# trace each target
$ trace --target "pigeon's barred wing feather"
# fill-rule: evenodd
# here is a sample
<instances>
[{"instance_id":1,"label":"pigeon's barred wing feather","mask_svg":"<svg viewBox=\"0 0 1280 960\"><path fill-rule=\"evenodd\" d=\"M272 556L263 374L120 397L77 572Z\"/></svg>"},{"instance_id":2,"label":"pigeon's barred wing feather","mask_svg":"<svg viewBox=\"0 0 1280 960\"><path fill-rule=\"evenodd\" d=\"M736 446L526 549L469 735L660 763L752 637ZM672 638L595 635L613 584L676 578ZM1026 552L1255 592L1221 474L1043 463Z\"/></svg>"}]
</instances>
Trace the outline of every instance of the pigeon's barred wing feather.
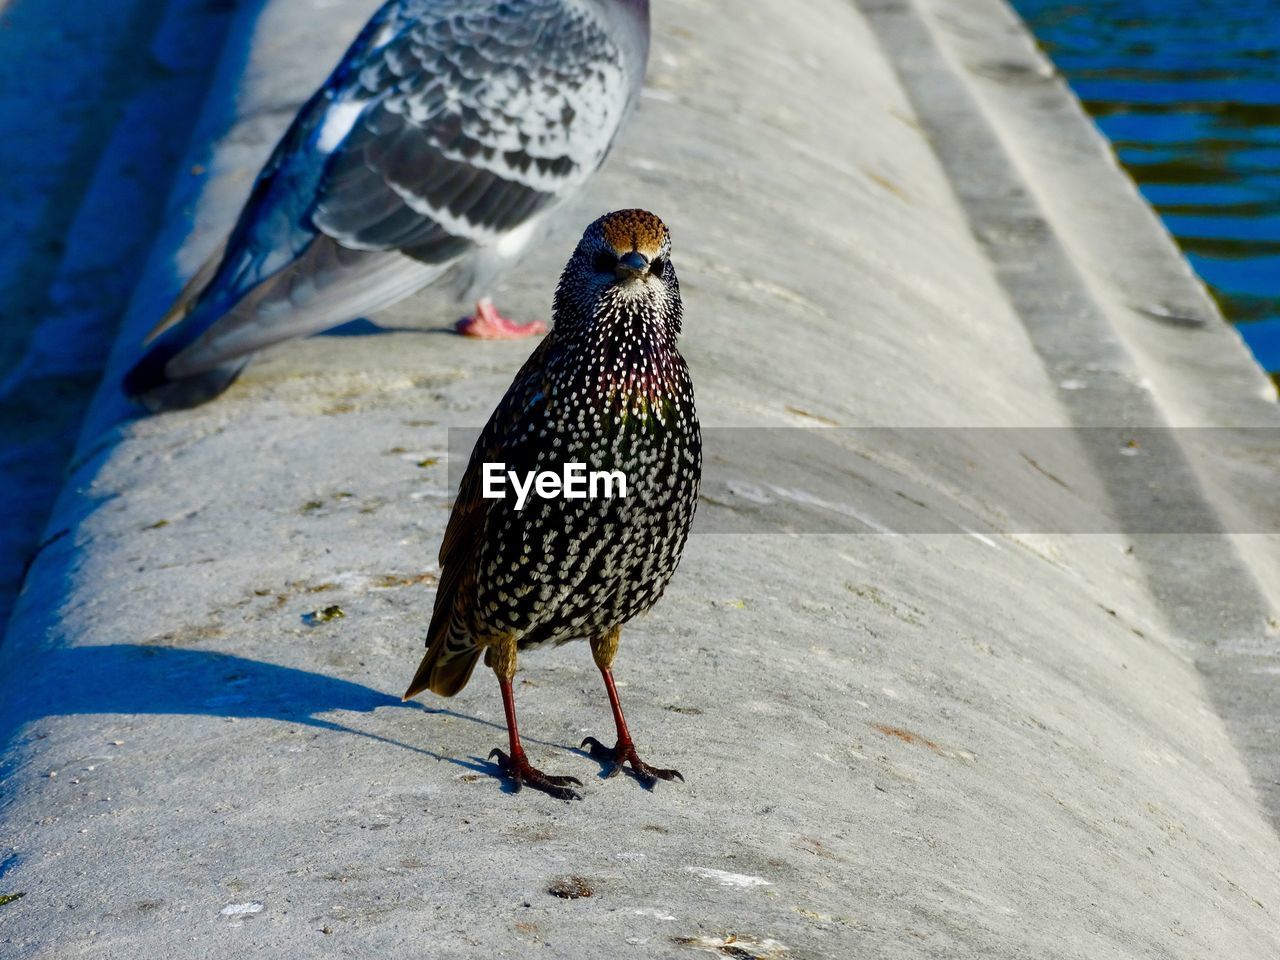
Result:
<instances>
[{"instance_id":1,"label":"pigeon's barred wing feather","mask_svg":"<svg viewBox=\"0 0 1280 960\"><path fill-rule=\"evenodd\" d=\"M602 162L632 96L636 79L626 75L624 56L592 3L540 0L478 5L464 0L436 0L412 18L402 13L399 31L344 63L345 85L330 89L326 114L316 126L316 146L330 151L311 215L313 226L344 245L359 249L399 249L429 263L457 254L450 237L486 245L583 184Z\"/></svg>"}]
</instances>

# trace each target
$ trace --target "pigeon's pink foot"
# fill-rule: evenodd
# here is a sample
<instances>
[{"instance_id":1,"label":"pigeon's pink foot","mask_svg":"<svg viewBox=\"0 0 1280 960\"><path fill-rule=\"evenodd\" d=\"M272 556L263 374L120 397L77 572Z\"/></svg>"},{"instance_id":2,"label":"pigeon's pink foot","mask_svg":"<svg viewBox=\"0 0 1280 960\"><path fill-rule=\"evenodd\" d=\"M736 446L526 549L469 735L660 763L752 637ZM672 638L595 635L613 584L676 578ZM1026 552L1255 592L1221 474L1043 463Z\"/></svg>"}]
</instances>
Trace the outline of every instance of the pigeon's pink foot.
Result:
<instances>
[{"instance_id":1,"label":"pigeon's pink foot","mask_svg":"<svg viewBox=\"0 0 1280 960\"><path fill-rule=\"evenodd\" d=\"M456 330L460 335L488 339L517 339L546 333L546 324L541 321L534 321L527 324L518 324L500 314L488 298L477 301L475 314L457 321Z\"/></svg>"}]
</instances>

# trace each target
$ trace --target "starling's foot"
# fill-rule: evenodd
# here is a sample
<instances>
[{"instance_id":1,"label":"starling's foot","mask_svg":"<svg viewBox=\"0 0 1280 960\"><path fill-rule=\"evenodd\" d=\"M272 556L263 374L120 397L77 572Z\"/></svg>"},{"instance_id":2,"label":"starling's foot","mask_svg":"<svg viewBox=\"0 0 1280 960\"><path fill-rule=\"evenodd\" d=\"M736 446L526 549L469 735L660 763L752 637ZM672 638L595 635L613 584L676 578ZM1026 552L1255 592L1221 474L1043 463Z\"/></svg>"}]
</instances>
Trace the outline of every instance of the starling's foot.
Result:
<instances>
[{"instance_id":1,"label":"starling's foot","mask_svg":"<svg viewBox=\"0 0 1280 960\"><path fill-rule=\"evenodd\" d=\"M656 768L641 761L631 741L621 741L613 748L606 747L593 737L588 737L583 741L581 746L588 749L592 758L609 766L605 777L614 777L629 763L636 777L650 790L659 779L669 781L678 779L683 782L684 778L677 770Z\"/></svg>"},{"instance_id":2,"label":"starling's foot","mask_svg":"<svg viewBox=\"0 0 1280 960\"><path fill-rule=\"evenodd\" d=\"M526 785L562 800L582 799L581 795L570 787L571 785L582 786L581 781L571 776L549 776L533 767L522 752L514 759L498 749L494 749L489 756L490 759L497 758L499 765L513 780L516 792Z\"/></svg>"},{"instance_id":3,"label":"starling's foot","mask_svg":"<svg viewBox=\"0 0 1280 960\"><path fill-rule=\"evenodd\" d=\"M544 334L548 327L541 321L534 321L524 325L518 324L501 315L491 301L486 299L476 302L476 314L460 319L456 325L457 332L462 335L486 339L515 339Z\"/></svg>"}]
</instances>

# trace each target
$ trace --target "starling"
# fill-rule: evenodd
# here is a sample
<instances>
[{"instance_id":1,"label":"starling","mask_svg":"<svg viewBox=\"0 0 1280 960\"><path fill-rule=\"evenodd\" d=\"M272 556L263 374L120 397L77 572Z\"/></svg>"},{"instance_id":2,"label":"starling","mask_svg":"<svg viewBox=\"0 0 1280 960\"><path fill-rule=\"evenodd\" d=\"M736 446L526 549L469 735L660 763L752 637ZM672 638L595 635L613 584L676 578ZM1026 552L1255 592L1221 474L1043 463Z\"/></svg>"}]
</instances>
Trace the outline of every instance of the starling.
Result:
<instances>
[{"instance_id":1,"label":"starling","mask_svg":"<svg viewBox=\"0 0 1280 960\"><path fill-rule=\"evenodd\" d=\"M328 79L301 109L259 176L228 240L198 271L150 337L155 341L124 378L124 392L154 410L194 406L216 396L233 381L255 350L292 337L315 333L389 306L425 286L476 300L476 313L459 324L460 332L487 338L543 333L541 323L521 327L500 316L484 293L499 274L516 261L551 212L586 183L603 162L641 87L649 48L649 0L389 0L369 21Z\"/></svg>"},{"instance_id":2,"label":"starling","mask_svg":"<svg viewBox=\"0 0 1280 960\"><path fill-rule=\"evenodd\" d=\"M675 573L694 515L701 473L701 442L690 373L676 346L683 315L667 226L646 210L625 210L605 215L588 227L563 272L555 295L552 330L523 366L483 430L470 458L440 551L441 575L424 657L404 699L426 690L450 697L464 687L481 655L498 676L508 725L510 752L493 751L518 788L524 783L562 799L577 798L575 778L547 776L530 765L518 734L512 686L519 651L586 637L603 678L616 725L617 743L611 750L591 737L583 744L616 775L626 763L646 786L680 777L679 772L648 766L637 754L621 708L611 669L623 624L654 606ZM603 482L586 497L571 498L529 487L529 477L545 473L570 475L566 465L582 465L594 480L598 472L626 478L606 495ZM528 498L486 482L498 464L516 486L523 482Z\"/></svg>"}]
</instances>

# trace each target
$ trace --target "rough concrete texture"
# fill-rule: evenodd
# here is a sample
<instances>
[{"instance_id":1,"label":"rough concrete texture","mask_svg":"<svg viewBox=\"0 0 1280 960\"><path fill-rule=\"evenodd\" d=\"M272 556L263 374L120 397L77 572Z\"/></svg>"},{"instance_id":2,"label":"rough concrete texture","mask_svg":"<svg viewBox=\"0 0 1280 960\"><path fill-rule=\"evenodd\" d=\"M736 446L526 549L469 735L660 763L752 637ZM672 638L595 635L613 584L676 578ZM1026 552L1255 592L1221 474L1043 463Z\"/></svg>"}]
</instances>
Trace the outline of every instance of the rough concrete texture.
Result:
<instances>
[{"instance_id":1,"label":"rough concrete texture","mask_svg":"<svg viewBox=\"0 0 1280 960\"><path fill-rule=\"evenodd\" d=\"M1220 641L1246 642L1263 670L1278 638L1266 592L1274 543L1202 536L1219 569L1245 570L1246 586L1182 575L1178 604L1154 587L1152 545L1119 535L794 536L823 504L780 503L781 531L695 536L665 601L625 632L618 667L627 714L647 759L681 768L689 781L647 792L627 777L605 782L575 743L610 733L606 701L584 645L526 656L517 693L533 762L589 782L583 803L506 792L485 755L506 738L495 683L480 674L456 700L399 704L431 608L434 557L449 506L447 427L481 424L529 348L415 331L319 338L269 351L221 401L196 411L116 424L122 410L108 383L0 656L6 736L0 893L26 895L0 908L5 957L454 956L597 956L1271 958L1280 950L1280 846L1262 794L1266 760L1243 739L1204 660ZM707 426L1075 426L1089 410L1143 397L1130 420L1176 423L1192 408L1217 425L1277 425L1246 355L1206 301L1200 326L1122 326L1120 289L1158 288L1185 269L1133 196L1107 217L1062 214L1052 167L1032 162L1042 128L1010 117L957 50L985 38L927 3L657 0L650 91L604 174L501 292L516 315L545 317L554 280L582 225L604 208L644 204L671 224L687 311L685 346ZM275 134L367 8L271 0L229 53L222 83L239 85L233 124L214 143L191 237L163 236L113 363L121 369L164 300L226 225ZM974 199L989 164L998 189L1038 210L1037 287L1014 281L1015 252L982 233L985 206ZM957 462L943 447L891 463L860 449L867 462L951 497ZM1017 483L1109 491L1102 451L1083 448L1049 478L1027 463ZM1187 462L1172 465L1186 495L1250 511L1245 462L1216 484ZM1065 389L1056 351L1101 331L1110 354ZM444 326L452 317L418 301L377 319L386 326ZM1096 188L1129 191L1095 139L1082 151ZM986 39L1040 62L998 3L974 4L1005 24ZM1056 81L1035 95L1091 136ZM703 505L705 522L752 507L729 496ZM1184 611L1220 611L1223 592L1245 604L1224 620ZM1103 242L1117 246L1100 264L1082 253ZM1227 372L1209 387L1197 362ZM1051 324L1044 304L1069 304Z\"/></svg>"}]
</instances>

